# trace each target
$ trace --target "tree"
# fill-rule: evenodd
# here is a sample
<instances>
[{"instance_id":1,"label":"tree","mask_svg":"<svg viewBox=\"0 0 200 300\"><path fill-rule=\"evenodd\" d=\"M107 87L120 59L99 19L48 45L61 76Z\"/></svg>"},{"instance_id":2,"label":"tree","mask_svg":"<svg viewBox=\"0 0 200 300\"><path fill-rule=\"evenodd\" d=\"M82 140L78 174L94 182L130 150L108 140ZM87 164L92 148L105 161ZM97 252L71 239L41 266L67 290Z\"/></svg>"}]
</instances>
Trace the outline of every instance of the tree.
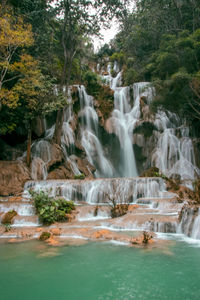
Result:
<instances>
[{"instance_id":1,"label":"tree","mask_svg":"<svg viewBox=\"0 0 200 300\"><path fill-rule=\"evenodd\" d=\"M194 96L188 101L191 108L191 113L194 118L200 120L200 79L198 78L194 78L190 84L190 86L194 94Z\"/></svg>"},{"instance_id":2,"label":"tree","mask_svg":"<svg viewBox=\"0 0 200 300\"><path fill-rule=\"evenodd\" d=\"M0 17L0 33L1 31L0 40L0 107L1 107L3 99L5 100L5 94L7 94L7 98L8 100L7 105L16 105L17 98L7 89L7 87L4 88L5 84L14 80L20 76L11 73L15 67L15 62L13 62L13 58L19 48L29 46L33 43L33 39L32 35L31 26L27 24L24 24L22 17L15 17L11 15L11 11L6 10ZM2 9L1 5L0 9Z\"/></svg>"},{"instance_id":3,"label":"tree","mask_svg":"<svg viewBox=\"0 0 200 300\"><path fill-rule=\"evenodd\" d=\"M0 29L1 33L0 38L0 100L1 108L0 115L1 121L0 132L6 133L14 130L18 123L25 124L27 131L27 164L30 165L31 159L31 129L32 121L36 116L40 116L58 109L62 104L62 97L55 97L53 93L53 84L49 77L42 74L39 61L37 60L28 53L28 47L33 46L33 36L30 24L26 24L21 16L15 15L10 7L4 5L4 9L0 17ZM8 121L5 116L9 117Z\"/></svg>"}]
</instances>

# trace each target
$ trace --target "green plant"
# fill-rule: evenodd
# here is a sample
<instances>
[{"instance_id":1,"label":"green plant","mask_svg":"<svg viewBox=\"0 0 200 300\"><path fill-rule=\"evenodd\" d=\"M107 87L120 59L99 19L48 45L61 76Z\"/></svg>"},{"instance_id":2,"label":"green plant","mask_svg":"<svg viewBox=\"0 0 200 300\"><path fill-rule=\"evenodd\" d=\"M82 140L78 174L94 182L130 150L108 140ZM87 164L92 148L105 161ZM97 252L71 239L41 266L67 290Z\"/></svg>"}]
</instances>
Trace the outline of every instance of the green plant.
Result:
<instances>
[{"instance_id":1,"label":"green plant","mask_svg":"<svg viewBox=\"0 0 200 300\"><path fill-rule=\"evenodd\" d=\"M76 175L75 174L74 179L78 179L81 180L85 179L85 176L82 172L80 175Z\"/></svg>"},{"instance_id":2,"label":"green plant","mask_svg":"<svg viewBox=\"0 0 200 300\"><path fill-rule=\"evenodd\" d=\"M10 224L5 224L5 232L9 232L11 229L11 228Z\"/></svg>"},{"instance_id":3,"label":"green plant","mask_svg":"<svg viewBox=\"0 0 200 300\"><path fill-rule=\"evenodd\" d=\"M51 234L48 232L42 232L42 233L39 238L39 240L44 241L50 238Z\"/></svg>"},{"instance_id":4,"label":"green plant","mask_svg":"<svg viewBox=\"0 0 200 300\"><path fill-rule=\"evenodd\" d=\"M68 219L67 213L68 214L72 213L70 212L75 209L74 203L71 201L65 201L67 200L61 198L57 199L52 198L54 197L49 197L48 193L46 193L43 191L37 192L33 191L29 191L34 201L35 208L40 220L43 224L49 225L55 222L60 222L67 221Z\"/></svg>"}]
</instances>

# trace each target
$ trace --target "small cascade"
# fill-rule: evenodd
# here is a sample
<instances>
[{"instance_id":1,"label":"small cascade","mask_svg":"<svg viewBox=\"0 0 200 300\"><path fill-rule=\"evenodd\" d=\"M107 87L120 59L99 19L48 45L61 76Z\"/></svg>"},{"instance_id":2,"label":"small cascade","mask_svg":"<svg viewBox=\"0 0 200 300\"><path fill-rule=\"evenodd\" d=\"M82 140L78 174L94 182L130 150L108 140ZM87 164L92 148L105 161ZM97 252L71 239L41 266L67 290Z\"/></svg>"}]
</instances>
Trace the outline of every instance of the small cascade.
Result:
<instances>
[{"instance_id":1,"label":"small cascade","mask_svg":"<svg viewBox=\"0 0 200 300\"><path fill-rule=\"evenodd\" d=\"M35 209L32 203L29 202L31 201L17 202L9 201L1 202L0 200L0 223L3 215L4 214L10 211L14 210L17 212L17 216L14 219L14 221L11 227L36 227L40 225L38 219L38 218L35 214Z\"/></svg>"},{"instance_id":2,"label":"small cascade","mask_svg":"<svg viewBox=\"0 0 200 300\"><path fill-rule=\"evenodd\" d=\"M165 184L162 178L111 178L109 179L100 179L83 181L79 180L71 180L63 181L59 180L53 181L43 181L33 182L33 181L25 183L25 192L24 196L28 196L28 191L30 188L37 191L41 190L45 190L49 192L51 196L61 196L68 200L72 200L76 202L83 201L89 204L106 203L111 203L113 200L117 203L135 203L138 198L170 198L175 195L165 191Z\"/></svg>"},{"instance_id":3,"label":"small cascade","mask_svg":"<svg viewBox=\"0 0 200 300\"><path fill-rule=\"evenodd\" d=\"M193 239L200 239L200 207L191 207L185 206L187 207L183 207L183 209L181 213L181 221L179 225L178 232L186 235Z\"/></svg>"},{"instance_id":4,"label":"small cascade","mask_svg":"<svg viewBox=\"0 0 200 300\"><path fill-rule=\"evenodd\" d=\"M93 97L89 96L86 92L84 86L79 86L78 88L79 92L80 102L81 109L79 113L79 116L81 120L81 143L85 150L88 158L89 162L97 168L96 177L113 177L113 169L111 164L104 154L103 148L100 141L98 137L98 117L93 105Z\"/></svg>"}]
</instances>

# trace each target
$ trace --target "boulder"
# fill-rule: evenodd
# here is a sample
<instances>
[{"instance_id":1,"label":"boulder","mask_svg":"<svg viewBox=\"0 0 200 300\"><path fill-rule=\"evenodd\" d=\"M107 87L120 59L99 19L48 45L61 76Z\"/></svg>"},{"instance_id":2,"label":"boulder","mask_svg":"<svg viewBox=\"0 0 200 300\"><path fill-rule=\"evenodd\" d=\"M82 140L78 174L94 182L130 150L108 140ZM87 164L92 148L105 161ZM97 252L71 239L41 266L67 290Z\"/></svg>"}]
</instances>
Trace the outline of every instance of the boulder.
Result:
<instances>
[{"instance_id":1,"label":"boulder","mask_svg":"<svg viewBox=\"0 0 200 300\"><path fill-rule=\"evenodd\" d=\"M74 177L74 176L73 172L64 165L62 165L60 166L49 173L47 178L48 180L53 179L73 179Z\"/></svg>"},{"instance_id":2,"label":"boulder","mask_svg":"<svg viewBox=\"0 0 200 300\"><path fill-rule=\"evenodd\" d=\"M3 217L1 223L6 225L7 224L12 224L13 222L14 217L17 216L17 212L14 210L7 212Z\"/></svg>"},{"instance_id":3,"label":"boulder","mask_svg":"<svg viewBox=\"0 0 200 300\"><path fill-rule=\"evenodd\" d=\"M62 150L60 146L56 144L51 144L50 150L51 154L51 159L47 164L47 170L50 170L53 166L62 162L63 160L63 155Z\"/></svg>"},{"instance_id":4,"label":"boulder","mask_svg":"<svg viewBox=\"0 0 200 300\"><path fill-rule=\"evenodd\" d=\"M23 162L19 161L0 161L0 194L1 196L5 196L16 195L22 192L24 187L25 182L31 179L30 172L27 166Z\"/></svg>"}]
</instances>

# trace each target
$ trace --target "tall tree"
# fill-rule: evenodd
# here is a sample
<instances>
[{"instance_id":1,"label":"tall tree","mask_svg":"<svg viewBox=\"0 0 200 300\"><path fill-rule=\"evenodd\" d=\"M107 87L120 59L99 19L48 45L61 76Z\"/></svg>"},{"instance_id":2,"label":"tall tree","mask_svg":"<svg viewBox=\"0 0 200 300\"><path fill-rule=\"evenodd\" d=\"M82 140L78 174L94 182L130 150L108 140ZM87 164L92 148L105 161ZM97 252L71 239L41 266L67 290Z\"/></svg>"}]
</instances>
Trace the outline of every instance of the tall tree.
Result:
<instances>
[{"instance_id":1,"label":"tall tree","mask_svg":"<svg viewBox=\"0 0 200 300\"><path fill-rule=\"evenodd\" d=\"M31 25L25 24L24 23L22 18L13 16L11 11L8 9L3 12L0 17L0 33L1 31L0 40L0 107L2 104L3 99L2 95L9 91L5 87L3 91L2 89L5 84L12 81L20 75L13 75L12 72L15 62L13 62L13 58L19 48L30 46L33 42L32 32L31 29ZM13 97L10 93L10 101ZM9 101L8 97L8 104L13 105ZM0 10L3 8L0 6Z\"/></svg>"}]
</instances>

